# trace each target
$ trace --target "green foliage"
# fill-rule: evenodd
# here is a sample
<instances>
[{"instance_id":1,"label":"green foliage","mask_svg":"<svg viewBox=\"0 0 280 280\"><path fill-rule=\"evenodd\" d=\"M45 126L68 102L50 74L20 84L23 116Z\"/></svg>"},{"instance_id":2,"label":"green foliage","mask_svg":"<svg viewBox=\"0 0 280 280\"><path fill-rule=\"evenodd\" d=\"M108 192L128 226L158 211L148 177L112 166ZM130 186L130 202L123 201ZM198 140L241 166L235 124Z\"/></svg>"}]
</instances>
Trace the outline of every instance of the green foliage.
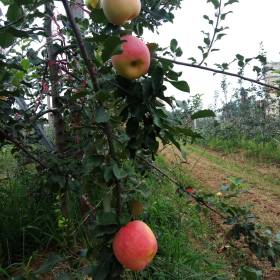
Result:
<instances>
[{"instance_id":1,"label":"green foliage","mask_svg":"<svg viewBox=\"0 0 280 280\"><path fill-rule=\"evenodd\" d=\"M251 267L242 267L239 272L239 276L241 280L259 280L263 279L263 276L262 271L255 269Z\"/></svg>"},{"instance_id":2,"label":"green foliage","mask_svg":"<svg viewBox=\"0 0 280 280\"><path fill-rule=\"evenodd\" d=\"M240 151L245 152L245 155L250 158L256 159L260 162L271 162L280 163L280 153L279 144L277 139L264 143L259 142L256 140L247 139L239 136L233 137L230 139L224 139L218 136L207 139L207 146L214 150L223 151L227 153L232 153Z\"/></svg>"},{"instance_id":3,"label":"green foliage","mask_svg":"<svg viewBox=\"0 0 280 280\"><path fill-rule=\"evenodd\" d=\"M9 175L12 176L1 180L0 185L1 189L0 196L0 222L1 231L0 236L1 252L2 266L10 264L14 262L20 262L35 250L42 248L53 241L56 229L52 201L52 195L49 193L42 194L34 183L35 174L27 170L17 170L17 175L13 173Z\"/></svg>"},{"instance_id":4,"label":"green foliage","mask_svg":"<svg viewBox=\"0 0 280 280\"><path fill-rule=\"evenodd\" d=\"M171 143L180 148L178 140L182 137L193 140L202 136L182 124L183 119L170 118L170 114L163 108L167 104L174 108L175 99L166 95L166 81L185 93L190 91L188 83L180 79L181 73L175 71L172 62L152 56L149 72L144 76L132 81L118 76L112 67L110 58L121 51L121 35L133 33L142 37L145 28L157 33L157 28L164 23L173 21L175 9L180 8L181 0L164 1L152 0L141 1L142 7L139 17L120 27L109 24L101 9L93 9L88 17L76 19L75 24L62 11L57 17L53 10L58 1L27 0L2 1L8 12L1 17L0 30L2 53L0 57L0 148L12 145L12 152L22 169L21 176L4 181L2 207L1 244L7 248L4 264L11 262L9 256L30 254L32 250L41 249L40 245L53 243L57 248L77 248L82 244L90 265L88 273L96 280L119 279L123 269L113 256L111 245L113 237L119 228L134 217L129 206L131 201L147 196L148 190L144 180L147 170L140 158L144 156L150 160L154 159L160 143ZM202 51L204 61L213 49L214 42L223 38L225 28L219 25L231 11L226 10L222 15L221 9L238 1L211 1L215 9L219 11L213 37L205 33L204 46L199 47ZM181 56L183 52L174 38L168 48L154 47L154 54L168 54L174 57ZM178 214L171 204L167 207L158 201L155 208L151 208L150 222L156 223L157 210L170 211L173 216ZM51 269L61 258L54 254L37 272L27 271L32 276ZM205 258L197 254L193 261L198 273L202 262L211 271L212 267ZM194 111L188 116L191 120L214 115L210 111ZM52 98L54 108L49 111L44 101L48 98ZM166 220L162 220L168 233L162 241L171 238L171 228L167 228ZM192 261L182 258L182 265L186 271ZM165 254L176 261L171 248L167 246ZM46 137L44 129L52 131L54 140ZM182 247L183 236L177 232L180 241L174 245ZM51 111L53 117L48 120L44 116ZM15 244L8 249L5 243L11 244L10 237ZM169 266L170 274L176 272ZM180 227L180 220L173 218ZM24 244L32 244L27 249ZM16 215L16 221L10 221Z\"/></svg>"}]
</instances>

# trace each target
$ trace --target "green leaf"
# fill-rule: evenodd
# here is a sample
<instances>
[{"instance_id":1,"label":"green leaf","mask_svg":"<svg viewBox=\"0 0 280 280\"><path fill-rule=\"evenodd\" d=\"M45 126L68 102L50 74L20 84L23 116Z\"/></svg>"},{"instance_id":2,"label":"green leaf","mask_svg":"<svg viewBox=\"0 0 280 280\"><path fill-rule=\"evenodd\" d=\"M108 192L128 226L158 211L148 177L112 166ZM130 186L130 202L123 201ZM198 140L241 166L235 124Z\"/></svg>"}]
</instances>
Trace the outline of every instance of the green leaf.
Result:
<instances>
[{"instance_id":1,"label":"green leaf","mask_svg":"<svg viewBox=\"0 0 280 280\"><path fill-rule=\"evenodd\" d=\"M0 33L0 39L1 37L0 43L0 47L5 48L7 48L12 45L15 39L15 37L6 30L1 32Z\"/></svg>"},{"instance_id":2,"label":"green leaf","mask_svg":"<svg viewBox=\"0 0 280 280\"><path fill-rule=\"evenodd\" d=\"M26 71L30 68L30 63L28 59L22 59L20 63L23 69Z\"/></svg>"},{"instance_id":3,"label":"green leaf","mask_svg":"<svg viewBox=\"0 0 280 280\"><path fill-rule=\"evenodd\" d=\"M233 13L232 11L228 11L230 12L224 13L221 15L221 20L224 20L228 14Z\"/></svg>"},{"instance_id":4,"label":"green leaf","mask_svg":"<svg viewBox=\"0 0 280 280\"><path fill-rule=\"evenodd\" d=\"M214 117L216 116L214 112L211 110L205 109L207 110L201 110L193 114L191 117L192 120L203 118Z\"/></svg>"},{"instance_id":5,"label":"green leaf","mask_svg":"<svg viewBox=\"0 0 280 280\"><path fill-rule=\"evenodd\" d=\"M15 21L19 19L24 15L23 10L21 6L22 5L18 5L14 3L10 5L7 12L6 16L8 20L12 22Z\"/></svg>"},{"instance_id":6,"label":"green leaf","mask_svg":"<svg viewBox=\"0 0 280 280\"><path fill-rule=\"evenodd\" d=\"M236 54L236 58L241 61L245 60L244 59L244 56L240 55L241 54Z\"/></svg>"},{"instance_id":7,"label":"green leaf","mask_svg":"<svg viewBox=\"0 0 280 280\"><path fill-rule=\"evenodd\" d=\"M239 3L239 0L230 0L223 5L225 6L235 3Z\"/></svg>"},{"instance_id":8,"label":"green leaf","mask_svg":"<svg viewBox=\"0 0 280 280\"><path fill-rule=\"evenodd\" d=\"M222 37L226 35L226 33L221 33L217 35L217 39L215 40L220 40Z\"/></svg>"},{"instance_id":9,"label":"green leaf","mask_svg":"<svg viewBox=\"0 0 280 280\"><path fill-rule=\"evenodd\" d=\"M190 89L188 83L185 81L169 81L174 87L181 91L186 92L190 92Z\"/></svg>"},{"instance_id":10,"label":"green leaf","mask_svg":"<svg viewBox=\"0 0 280 280\"><path fill-rule=\"evenodd\" d=\"M192 129L188 128L175 127L175 129L174 129L176 133L183 135L187 137L191 137L192 139L193 140L199 138L203 138L200 134L193 131Z\"/></svg>"},{"instance_id":11,"label":"green leaf","mask_svg":"<svg viewBox=\"0 0 280 280\"><path fill-rule=\"evenodd\" d=\"M261 280L263 275L262 271L260 270L255 269L255 268L243 266L239 271L240 277L241 280Z\"/></svg>"},{"instance_id":12,"label":"green leaf","mask_svg":"<svg viewBox=\"0 0 280 280\"><path fill-rule=\"evenodd\" d=\"M104 24L108 23L108 21L104 14L103 9L93 9L90 16L93 20L94 22L99 23L104 23Z\"/></svg>"},{"instance_id":13,"label":"green leaf","mask_svg":"<svg viewBox=\"0 0 280 280\"><path fill-rule=\"evenodd\" d=\"M98 123L104 123L108 122L109 118L109 116L107 112L105 111L104 107L100 106L102 107L98 107L96 111L95 117L95 121Z\"/></svg>"},{"instance_id":14,"label":"green leaf","mask_svg":"<svg viewBox=\"0 0 280 280\"><path fill-rule=\"evenodd\" d=\"M218 8L220 4L219 0L207 0L208 4L209 3L211 2L214 6L216 10Z\"/></svg>"},{"instance_id":15,"label":"green leaf","mask_svg":"<svg viewBox=\"0 0 280 280\"><path fill-rule=\"evenodd\" d=\"M111 36L113 37L109 37L104 43L104 46L102 54L102 58L103 62L105 62L114 55L116 54L120 54L122 52L122 48L121 47L122 41L119 36Z\"/></svg>"},{"instance_id":16,"label":"green leaf","mask_svg":"<svg viewBox=\"0 0 280 280\"><path fill-rule=\"evenodd\" d=\"M204 38L204 42L208 47L210 44L210 39L207 37Z\"/></svg>"},{"instance_id":17,"label":"green leaf","mask_svg":"<svg viewBox=\"0 0 280 280\"><path fill-rule=\"evenodd\" d=\"M43 263L41 267L34 272L36 274L40 274L49 272L53 269L55 265L63 260L59 255L54 254L50 254L47 260Z\"/></svg>"},{"instance_id":18,"label":"green leaf","mask_svg":"<svg viewBox=\"0 0 280 280\"><path fill-rule=\"evenodd\" d=\"M175 54L178 58L179 57L182 56L183 52L181 48L180 47L176 49Z\"/></svg>"},{"instance_id":19,"label":"green leaf","mask_svg":"<svg viewBox=\"0 0 280 280\"><path fill-rule=\"evenodd\" d=\"M170 42L170 48L172 52L175 52L178 45L178 43L176 39L172 39Z\"/></svg>"},{"instance_id":20,"label":"green leaf","mask_svg":"<svg viewBox=\"0 0 280 280\"><path fill-rule=\"evenodd\" d=\"M115 177L119 180L125 178L127 176L127 172L123 169L122 169L116 164L114 164L113 167L113 172Z\"/></svg>"}]
</instances>

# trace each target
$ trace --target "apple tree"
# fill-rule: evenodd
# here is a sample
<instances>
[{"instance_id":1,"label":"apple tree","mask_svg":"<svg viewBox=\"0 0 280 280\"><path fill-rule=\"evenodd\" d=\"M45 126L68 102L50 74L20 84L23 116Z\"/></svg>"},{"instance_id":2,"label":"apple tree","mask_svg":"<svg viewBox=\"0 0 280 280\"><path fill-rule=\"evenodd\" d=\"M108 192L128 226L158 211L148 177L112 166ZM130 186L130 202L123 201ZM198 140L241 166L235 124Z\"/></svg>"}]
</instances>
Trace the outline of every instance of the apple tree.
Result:
<instances>
[{"instance_id":1,"label":"apple tree","mask_svg":"<svg viewBox=\"0 0 280 280\"><path fill-rule=\"evenodd\" d=\"M190 129L182 127L180 120L171 121L165 109L166 104L173 107L175 103L174 97L166 96L167 83L184 92L189 92L189 87L186 81L180 79L181 73L175 72L173 62L158 55L174 57L183 55L176 39L172 39L169 46L161 47L152 42L146 45L143 38L144 30L155 32L163 23L174 21L174 11L180 7L181 0L162 1L154 0L122 0L87 1L86 5L78 0L45 1L39 0L2 0L0 23L0 137L0 146L12 145L12 151L24 164L29 166L35 174L34 185L41 197L46 197L59 206L62 225L70 247L78 237L73 235L81 225L77 224L72 228L68 223L74 208L81 216L82 224L86 229L86 235L92 249L87 251L87 255L94 260L90 274L96 279L119 279L122 272L122 267L115 258L112 249L112 239L121 226L135 218L135 208L141 206L141 200L149 190L143 180L148 167L144 162L154 159L160 144L172 143L180 149L178 140L181 136L193 138L200 136ZM239 1L209 1L218 12L213 40L207 32L204 39L205 45L198 47L202 52L202 60L199 65L203 64L213 49L214 42L224 36L223 28L218 26L227 14L221 14L221 8ZM214 22L210 18L205 16L211 26ZM191 58L193 63L197 63L197 59Z\"/></svg>"}]
</instances>

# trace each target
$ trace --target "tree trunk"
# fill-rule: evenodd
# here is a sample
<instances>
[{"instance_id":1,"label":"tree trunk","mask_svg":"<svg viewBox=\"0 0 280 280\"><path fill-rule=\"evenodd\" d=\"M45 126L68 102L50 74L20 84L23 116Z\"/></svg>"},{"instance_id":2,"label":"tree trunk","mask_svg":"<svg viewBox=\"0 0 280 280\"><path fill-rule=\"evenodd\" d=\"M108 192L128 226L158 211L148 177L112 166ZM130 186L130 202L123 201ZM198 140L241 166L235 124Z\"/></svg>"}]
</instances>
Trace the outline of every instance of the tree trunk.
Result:
<instances>
[{"instance_id":1,"label":"tree trunk","mask_svg":"<svg viewBox=\"0 0 280 280\"><path fill-rule=\"evenodd\" d=\"M60 96L59 73L59 69L56 63L56 55L53 48L53 37L52 26L53 8L53 4L48 2L45 6L45 14L46 12L44 27L47 37L46 41L48 57L48 63L50 75L51 91L52 98L53 102L53 107L58 110L53 114L53 120L55 140L56 149L59 153L63 153L65 146L65 128L64 121L62 115L62 104L60 101Z\"/></svg>"}]
</instances>

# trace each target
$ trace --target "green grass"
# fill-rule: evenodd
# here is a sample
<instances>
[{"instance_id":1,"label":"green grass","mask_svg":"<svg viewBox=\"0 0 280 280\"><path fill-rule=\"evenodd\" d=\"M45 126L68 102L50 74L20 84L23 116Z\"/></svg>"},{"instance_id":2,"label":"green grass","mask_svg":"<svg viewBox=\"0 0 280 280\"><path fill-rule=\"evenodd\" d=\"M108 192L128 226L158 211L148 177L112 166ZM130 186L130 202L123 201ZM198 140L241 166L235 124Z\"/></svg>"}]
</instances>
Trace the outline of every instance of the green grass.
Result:
<instances>
[{"instance_id":1,"label":"green grass","mask_svg":"<svg viewBox=\"0 0 280 280\"><path fill-rule=\"evenodd\" d=\"M238 162L224 158L220 156L212 154L212 153L205 150L200 146L196 145L187 145L186 150L194 153L200 156L203 162L203 157L210 161L215 167L219 169L223 172L229 174L234 177L241 178L245 179L247 183L252 185L255 187L261 185L262 189L270 192L276 195L276 196L280 196L280 192L279 188L280 180L272 175L268 174L264 175L260 174L256 169L254 163L250 164L250 162L246 162L246 165L238 163Z\"/></svg>"},{"instance_id":2,"label":"green grass","mask_svg":"<svg viewBox=\"0 0 280 280\"><path fill-rule=\"evenodd\" d=\"M159 280L164 279L168 280L174 279L178 280L189 279L201 280L212 279L234 279L231 271L230 273L230 264L223 260L221 256L216 253L218 247L218 243L214 241L216 232L214 227L206 217L202 217L196 206L184 197L179 197L175 191L175 187L164 178L160 179L153 176L149 176L148 181L152 193L148 201L147 218L146 220L156 234L159 242L159 251L155 260L149 269L139 274L127 273L127 279L148 279ZM177 173L188 186L196 184L187 176ZM158 163L165 169L167 167L160 158Z\"/></svg>"},{"instance_id":3,"label":"green grass","mask_svg":"<svg viewBox=\"0 0 280 280\"><path fill-rule=\"evenodd\" d=\"M0 150L0 181L8 176L10 175L8 174L12 174L15 172L16 168L16 162L13 157L11 153L11 148L7 146L1 149Z\"/></svg>"},{"instance_id":4,"label":"green grass","mask_svg":"<svg viewBox=\"0 0 280 280\"><path fill-rule=\"evenodd\" d=\"M75 248L86 248L90 241L82 226L78 227L81 223L81 217L75 205L71 214L71 219L66 222L66 228L59 227L58 222L60 215L58 210L62 207L57 203L58 199L47 192L42 195L40 186L34 186L34 172L30 169L19 169L8 150L0 161L2 165L1 174L5 174L0 183L0 255L2 268L7 267L10 274L12 266L15 270L25 271L26 276L42 262L36 263L42 256L46 258L50 251L55 251L67 260L66 265L74 279L80 279L77 274L85 264L70 256L68 252ZM124 279L129 280L135 279L176 280L191 279L195 280L220 279L234 279L230 265L216 252L219 245L215 240L216 229L210 223L207 217L202 215L191 201L179 196L176 192L175 187L163 178L159 178L151 173L146 180L151 193L146 203L147 207L143 219L148 223L155 233L158 239L159 249L157 256L149 268L140 273L125 272ZM177 174L188 186L197 184L190 177L178 172ZM158 158L158 163L161 167L166 168L164 161ZM71 235L74 230L76 235ZM8 164L3 163L8 160ZM65 235L69 231L70 235Z\"/></svg>"},{"instance_id":5,"label":"green grass","mask_svg":"<svg viewBox=\"0 0 280 280\"><path fill-rule=\"evenodd\" d=\"M244 151L246 156L256 159L260 162L280 163L280 147L279 142L275 141L265 142L267 143L256 142L258 141L243 138L237 139L229 139L227 140L215 137L217 138L211 138L207 141L206 145L210 148L214 150L223 151L227 153L231 153L236 152L240 150Z\"/></svg>"},{"instance_id":6,"label":"green grass","mask_svg":"<svg viewBox=\"0 0 280 280\"><path fill-rule=\"evenodd\" d=\"M13 174L13 177L9 177L1 181L0 186L0 241L2 264L8 265L12 263L24 261L26 257L35 250L42 249L52 241L56 226L54 219L54 214L52 204L47 196L36 193L36 188L33 184L34 175L25 170L23 173Z\"/></svg>"}]
</instances>

